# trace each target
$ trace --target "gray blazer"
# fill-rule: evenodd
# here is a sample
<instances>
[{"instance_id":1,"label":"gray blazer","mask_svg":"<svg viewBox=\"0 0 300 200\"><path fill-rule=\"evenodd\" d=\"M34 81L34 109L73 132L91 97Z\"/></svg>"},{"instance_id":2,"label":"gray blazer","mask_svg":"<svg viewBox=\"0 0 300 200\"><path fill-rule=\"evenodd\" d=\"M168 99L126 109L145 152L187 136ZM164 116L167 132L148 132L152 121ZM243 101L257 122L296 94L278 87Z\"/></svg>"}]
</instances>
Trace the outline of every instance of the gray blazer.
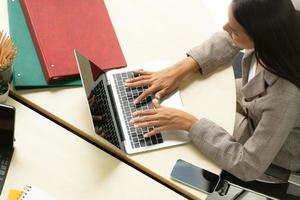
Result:
<instances>
[{"instance_id":1,"label":"gray blazer","mask_svg":"<svg viewBox=\"0 0 300 200\"><path fill-rule=\"evenodd\" d=\"M242 63L242 81L237 81L237 101L241 108L236 110L238 111L233 136L228 133L221 127L208 119L202 118L190 128L189 135L193 144L204 154L211 159L222 168L245 181L259 179L264 173L271 163L293 171L300 171L300 90L294 84L267 71L263 70L247 83L249 68L251 60L254 51L246 51ZM239 50L234 44L229 36L226 32L222 31L215 34L201 45L190 50L187 54L197 61L200 67L200 71L204 75L214 71L220 65L230 63Z\"/></svg>"}]
</instances>

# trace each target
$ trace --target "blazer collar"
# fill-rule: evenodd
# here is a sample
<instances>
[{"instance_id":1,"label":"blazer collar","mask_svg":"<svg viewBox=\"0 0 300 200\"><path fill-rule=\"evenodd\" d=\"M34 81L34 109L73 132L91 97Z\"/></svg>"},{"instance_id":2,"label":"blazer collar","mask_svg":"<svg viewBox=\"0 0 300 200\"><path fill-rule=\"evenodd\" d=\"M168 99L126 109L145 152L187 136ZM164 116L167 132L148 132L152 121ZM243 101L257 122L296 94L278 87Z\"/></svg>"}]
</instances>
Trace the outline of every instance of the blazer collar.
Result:
<instances>
[{"instance_id":1,"label":"blazer collar","mask_svg":"<svg viewBox=\"0 0 300 200\"><path fill-rule=\"evenodd\" d=\"M242 70L243 78L242 82L243 82L242 92L244 96L246 99L250 99L255 97L265 92L265 91L267 87L272 85L279 77L276 75L264 69L252 79L248 82L248 77L251 61L254 51L255 50L246 50L242 61Z\"/></svg>"},{"instance_id":2,"label":"blazer collar","mask_svg":"<svg viewBox=\"0 0 300 200\"><path fill-rule=\"evenodd\" d=\"M273 73L267 70L263 70L265 71L264 76L264 78L267 84L270 86L278 79L279 79L279 77Z\"/></svg>"}]
</instances>

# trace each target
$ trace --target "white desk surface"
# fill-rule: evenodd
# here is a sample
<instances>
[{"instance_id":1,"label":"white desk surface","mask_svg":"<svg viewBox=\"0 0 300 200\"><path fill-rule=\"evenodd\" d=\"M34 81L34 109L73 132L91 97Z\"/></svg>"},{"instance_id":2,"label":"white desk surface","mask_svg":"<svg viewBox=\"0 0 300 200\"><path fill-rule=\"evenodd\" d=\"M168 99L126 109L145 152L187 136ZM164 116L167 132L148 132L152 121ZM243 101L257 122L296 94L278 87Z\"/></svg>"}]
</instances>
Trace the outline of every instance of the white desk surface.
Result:
<instances>
[{"instance_id":1,"label":"white desk surface","mask_svg":"<svg viewBox=\"0 0 300 200\"><path fill-rule=\"evenodd\" d=\"M156 0L150 1L118 0L108 1L106 3L128 65L136 65L164 60L175 62L185 57L185 53L192 47L199 44L214 32L222 29L221 24L226 21L227 4L229 0L224 1L194 0L166 0L162 1ZM207 195L170 180L169 175L173 166L177 159L181 158L216 173L220 173L220 168L207 159L190 144L131 156L126 155L109 145L100 137L95 134L89 116L89 112L83 89L79 87L75 88L53 88L15 91L18 96L37 108L77 130L83 135L111 149L119 155L173 187L192 197L204 199ZM186 110L200 117L207 117L223 126L228 131L232 133L235 113L235 89L233 73L230 67L207 78L201 78L198 74L193 77L195 81L182 90L182 97ZM1 1L2 12L7 12L5 3ZM3 20L3 27L7 26L7 21ZM7 19L6 15L2 13L3 17ZM220 7L224 9L222 13Z\"/></svg>"},{"instance_id":2,"label":"white desk surface","mask_svg":"<svg viewBox=\"0 0 300 200\"><path fill-rule=\"evenodd\" d=\"M15 149L2 194L0 199L6 200L10 188L22 189L26 184L36 186L60 200L107 199L152 199L184 199L182 196L164 186L136 170L85 141L49 120L45 118L21 104L11 99L6 104L13 105L16 109L15 134L16 142L13 144Z\"/></svg>"}]
</instances>

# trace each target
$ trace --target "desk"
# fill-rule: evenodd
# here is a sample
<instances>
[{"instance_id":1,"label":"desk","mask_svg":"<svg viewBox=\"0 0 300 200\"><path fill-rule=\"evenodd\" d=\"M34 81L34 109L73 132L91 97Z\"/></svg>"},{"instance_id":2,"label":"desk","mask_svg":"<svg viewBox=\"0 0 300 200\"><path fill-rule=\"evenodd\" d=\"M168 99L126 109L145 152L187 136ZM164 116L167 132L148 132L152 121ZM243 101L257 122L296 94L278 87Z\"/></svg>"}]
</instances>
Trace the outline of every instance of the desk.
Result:
<instances>
[{"instance_id":1,"label":"desk","mask_svg":"<svg viewBox=\"0 0 300 200\"><path fill-rule=\"evenodd\" d=\"M195 45L199 44L217 30L221 30L220 23L216 22L211 10L213 7L209 0L166 0L162 1L156 0L150 1L118 0L108 1L106 3L128 65L136 65L163 60L168 60L175 62L185 57L185 52ZM216 173L220 173L220 168L206 158L190 144L156 151L129 156L114 148L100 137L95 134L90 120L88 106L83 89L79 88L57 88L33 90L14 91L13 95L25 101L39 110L56 119L85 137L93 141L148 173L154 176L175 189L180 191L192 198L206 199L206 195L198 191L184 186L169 179L170 172L177 159L181 158ZM193 75L194 82L183 88L182 97L185 105L185 109L200 117L207 117L220 124L229 132L233 131L235 111L235 89L233 73L230 67L213 75L209 78L202 78L197 75ZM224 13L227 9L224 2Z\"/></svg>"},{"instance_id":2,"label":"desk","mask_svg":"<svg viewBox=\"0 0 300 200\"><path fill-rule=\"evenodd\" d=\"M15 136L16 140L14 145L15 149L11 164L2 193L1 199L6 200L9 189L14 188L22 188L27 184L36 186L46 191L58 199L64 200L101 199L184 199L183 197L171 190L165 187L106 153L45 118L21 104L11 99L6 103L16 108Z\"/></svg>"}]
</instances>

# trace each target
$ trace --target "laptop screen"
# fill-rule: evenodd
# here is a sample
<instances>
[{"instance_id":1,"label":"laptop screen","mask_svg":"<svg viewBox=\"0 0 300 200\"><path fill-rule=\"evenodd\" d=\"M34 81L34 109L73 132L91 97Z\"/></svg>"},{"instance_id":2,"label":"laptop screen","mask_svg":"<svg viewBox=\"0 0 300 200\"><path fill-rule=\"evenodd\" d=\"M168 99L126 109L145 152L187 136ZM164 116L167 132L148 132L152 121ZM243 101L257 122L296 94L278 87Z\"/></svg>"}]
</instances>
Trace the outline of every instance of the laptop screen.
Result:
<instances>
[{"instance_id":1,"label":"laptop screen","mask_svg":"<svg viewBox=\"0 0 300 200\"><path fill-rule=\"evenodd\" d=\"M86 95L88 98L90 95L90 93L95 82L100 75L104 73L104 71L103 71L92 62L75 50L75 53L78 65L80 71L81 79L82 80Z\"/></svg>"},{"instance_id":2,"label":"laptop screen","mask_svg":"<svg viewBox=\"0 0 300 200\"><path fill-rule=\"evenodd\" d=\"M0 104L0 149L9 149L13 147L14 128L15 115L15 111L13 107L5 105Z\"/></svg>"},{"instance_id":3,"label":"laptop screen","mask_svg":"<svg viewBox=\"0 0 300 200\"><path fill-rule=\"evenodd\" d=\"M104 138L117 147L120 148L120 140L118 137L117 131L115 127L117 127L113 118L109 100L111 99L108 97L105 82L102 78L105 77L100 77L104 72L91 61L87 58L79 53L79 52L75 50L75 54L81 77L88 102L93 124L96 133Z\"/></svg>"},{"instance_id":4,"label":"laptop screen","mask_svg":"<svg viewBox=\"0 0 300 200\"><path fill-rule=\"evenodd\" d=\"M4 185L6 177L8 171L12 156L13 152L14 130L15 118L15 108L11 106L0 104L0 196Z\"/></svg>"}]
</instances>

